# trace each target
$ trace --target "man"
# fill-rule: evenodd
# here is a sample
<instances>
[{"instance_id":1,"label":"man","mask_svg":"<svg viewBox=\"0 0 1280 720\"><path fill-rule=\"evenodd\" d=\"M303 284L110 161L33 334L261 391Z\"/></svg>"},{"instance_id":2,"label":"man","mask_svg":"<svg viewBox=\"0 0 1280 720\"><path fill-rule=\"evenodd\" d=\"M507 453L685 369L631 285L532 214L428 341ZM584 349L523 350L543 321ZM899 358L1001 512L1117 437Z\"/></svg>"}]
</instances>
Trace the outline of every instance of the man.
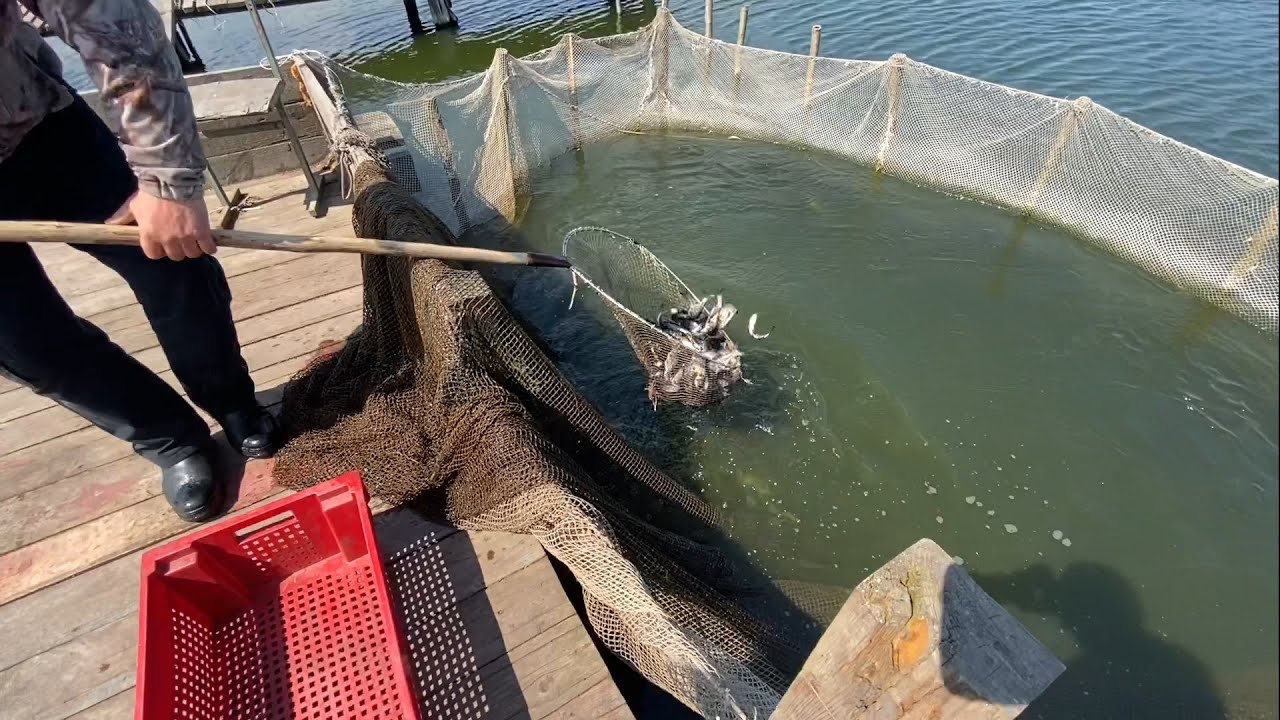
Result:
<instances>
[{"instance_id":1,"label":"man","mask_svg":"<svg viewBox=\"0 0 1280 720\"><path fill-rule=\"evenodd\" d=\"M49 220L138 224L142 246L76 246L124 277L136 295L188 397L220 422L233 448L250 457L269 457L274 451L275 422L256 402L253 385L240 352L230 310L230 291L217 261L202 193L203 158L191 101L174 51L149 0L21 0L82 57L115 129L115 135L62 79L59 59L33 28L22 21L16 0L0 0L0 220ZM107 338L99 328L76 316L55 290L28 244L0 244L0 372L67 407L107 432L132 443L136 452L161 467L163 492L178 515L193 522L219 514L224 496L213 466L209 428L177 392Z\"/></svg>"}]
</instances>

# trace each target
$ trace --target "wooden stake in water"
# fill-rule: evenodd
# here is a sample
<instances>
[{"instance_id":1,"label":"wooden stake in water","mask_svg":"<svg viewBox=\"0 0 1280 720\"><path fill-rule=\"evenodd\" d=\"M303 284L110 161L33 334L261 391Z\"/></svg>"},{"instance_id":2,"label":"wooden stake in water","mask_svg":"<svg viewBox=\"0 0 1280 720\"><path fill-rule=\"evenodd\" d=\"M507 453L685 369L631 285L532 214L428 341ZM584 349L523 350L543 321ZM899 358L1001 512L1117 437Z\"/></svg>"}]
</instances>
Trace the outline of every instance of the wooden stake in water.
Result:
<instances>
[{"instance_id":1,"label":"wooden stake in water","mask_svg":"<svg viewBox=\"0 0 1280 720\"><path fill-rule=\"evenodd\" d=\"M734 68L735 76L740 76L741 72L741 54L742 48L745 44L749 12L749 5L743 4L740 9L737 41L735 49L735 63Z\"/></svg>"},{"instance_id":2,"label":"wooden stake in water","mask_svg":"<svg viewBox=\"0 0 1280 720\"><path fill-rule=\"evenodd\" d=\"M705 27L705 36L709 39L713 38L713 26L714 0L705 0L705 9L704 13Z\"/></svg>"},{"instance_id":3,"label":"wooden stake in water","mask_svg":"<svg viewBox=\"0 0 1280 720\"><path fill-rule=\"evenodd\" d=\"M811 97L813 81L816 67L816 60L820 51L821 31L821 25L817 24L812 26L810 52L810 59L808 64L804 97L804 106L807 107Z\"/></svg>"},{"instance_id":4,"label":"wooden stake in water","mask_svg":"<svg viewBox=\"0 0 1280 720\"><path fill-rule=\"evenodd\" d=\"M885 171L887 155L889 150L891 141L896 131L896 126L899 113L901 76L907 59L905 55L899 53L892 56L888 63L887 91L888 97L888 106L885 127L874 165L874 170L878 173Z\"/></svg>"}]
</instances>

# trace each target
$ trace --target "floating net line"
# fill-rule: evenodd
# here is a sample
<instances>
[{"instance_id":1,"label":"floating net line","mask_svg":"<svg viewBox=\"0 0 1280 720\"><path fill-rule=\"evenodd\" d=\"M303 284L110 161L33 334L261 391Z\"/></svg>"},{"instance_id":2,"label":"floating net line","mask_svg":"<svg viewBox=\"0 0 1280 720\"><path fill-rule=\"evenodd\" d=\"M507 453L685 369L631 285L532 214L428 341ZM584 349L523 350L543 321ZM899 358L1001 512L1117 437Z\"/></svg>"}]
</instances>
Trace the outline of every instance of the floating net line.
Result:
<instances>
[{"instance_id":1,"label":"floating net line","mask_svg":"<svg viewBox=\"0 0 1280 720\"><path fill-rule=\"evenodd\" d=\"M681 312L697 309L701 327L710 322L717 308L708 297L700 297L664 263L636 241L604 228L582 227L570 231L563 240L563 255L573 263L574 296L580 283L598 295L622 329L648 379L646 387L649 399L656 405L663 402L676 402L699 408L717 403L727 398L733 386L743 380L740 351L721 326L710 338L702 333L683 335L671 320ZM665 321L669 329L665 333L658 323ZM716 340L715 347L709 347L709 340Z\"/></svg>"},{"instance_id":2,"label":"floating net line","mask_svg":"<svg viewBox=\"0 0 1280 720\"><path fill-rule=\"evenodd\" d=\"M347 103L361 129L383 142L400 146L390 157L416 198L459 233L497 217L516 222L534 169L569 150L627 132L692 131L812 148L841 156L910 182L999 206L1065 230L1145 270L1153 276L1234 313L1273 333L1277 328L1277 181L1187 146L1130 121L1085 98L1069 101L1013 89L942 70L898 55L882 62L793 55L712 40L681 27L666 9L659 9L653 23L638 32L594 39L566 35L559 44L523 59L498 50L488 71L450 83L409 85L385 81L327 62L344 87Z\"/></svg>"},{"instance_id":3,"label":"floating net line","mask_svg":"<svg viewBox=\"0 0 1280 720\"><path fill-rule=\"evenodd\" d=\"M627 132L698 131L819 149L867 164L889 175L997 205L1055 224L1273 332L1276 328L1276 181L1174 142L1083 99L1070 102L1001 87L896 57L884 62L812 58L726 44L686 31L662 8L653 23L638 32L591 40L569 36L552 48L519 60L499 49L488 72L445 84L399 84L363 75L314 54L296 54L295 63L325 80L337 109L328 132L348 173L356 233L364 237L449 243L464 233L501 232L520 218L534 169L569 150ZM693 491L635 450L571 384L480 273L428 260L364 257L364 322L339 351L312 364L288 385L281 418L291 438L277 460L276 478L298 488L358 468L373 493L393 502L412 503L463 528L530 533L580 581L589 623L606 646L657 685L706 717L768 717L846 591L762 577L726 538L724 521Z\"/></svg>"}]
</instances>

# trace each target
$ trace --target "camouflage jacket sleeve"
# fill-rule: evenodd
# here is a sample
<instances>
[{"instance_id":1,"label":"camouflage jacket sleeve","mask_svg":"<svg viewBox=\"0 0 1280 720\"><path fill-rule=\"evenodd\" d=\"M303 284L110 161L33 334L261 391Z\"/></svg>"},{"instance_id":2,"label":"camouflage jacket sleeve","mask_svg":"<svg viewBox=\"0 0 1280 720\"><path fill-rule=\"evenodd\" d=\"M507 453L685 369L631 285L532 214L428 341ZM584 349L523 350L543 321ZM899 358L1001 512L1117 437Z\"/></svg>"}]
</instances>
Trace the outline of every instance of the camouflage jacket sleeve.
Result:
<instances>
[{"instance_id":1,"label":"camouflage jacket sleeve","mask_svg":"<svg viewBox=\"0 0 1280 720\"><path fill-rule=\"evenodd\" d=\"M164 31L160 15L148 0L24 0L25 4L38 11L50 28L82 56L88 73L101 90L102 104L144 192L166 198L189 199L201 194L205 160L198 136L192 102L175 52Z\"/></svg>"}]
</instances>

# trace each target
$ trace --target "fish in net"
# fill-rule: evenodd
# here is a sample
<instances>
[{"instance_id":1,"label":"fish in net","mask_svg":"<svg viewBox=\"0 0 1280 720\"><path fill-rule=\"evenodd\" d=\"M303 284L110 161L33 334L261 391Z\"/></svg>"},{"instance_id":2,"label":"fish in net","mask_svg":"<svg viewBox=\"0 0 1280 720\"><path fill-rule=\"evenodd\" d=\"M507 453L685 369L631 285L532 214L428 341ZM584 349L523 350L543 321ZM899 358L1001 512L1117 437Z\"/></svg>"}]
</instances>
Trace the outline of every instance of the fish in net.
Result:
<instances>
[{"instance_id":1,"label":"fish in net","mask_svg":"<svg viewBox=\"0 0 1280 720\"><path fill-rule=\"evenodd\" d=\"M564 238L562 252L573 264L574 294L581 283L598 294L621 327L648 376L647 395L656 407L659 402L675 402L697 407L717 404L728 397L733 386L744 381L741 351L725 330L738 311L720 296L699 296L647 248L630 238L601 227L581 227L570 231ZM751 320L751 335L764 338L754 332L755 316Z\"/></svg>"}]
</instances>

